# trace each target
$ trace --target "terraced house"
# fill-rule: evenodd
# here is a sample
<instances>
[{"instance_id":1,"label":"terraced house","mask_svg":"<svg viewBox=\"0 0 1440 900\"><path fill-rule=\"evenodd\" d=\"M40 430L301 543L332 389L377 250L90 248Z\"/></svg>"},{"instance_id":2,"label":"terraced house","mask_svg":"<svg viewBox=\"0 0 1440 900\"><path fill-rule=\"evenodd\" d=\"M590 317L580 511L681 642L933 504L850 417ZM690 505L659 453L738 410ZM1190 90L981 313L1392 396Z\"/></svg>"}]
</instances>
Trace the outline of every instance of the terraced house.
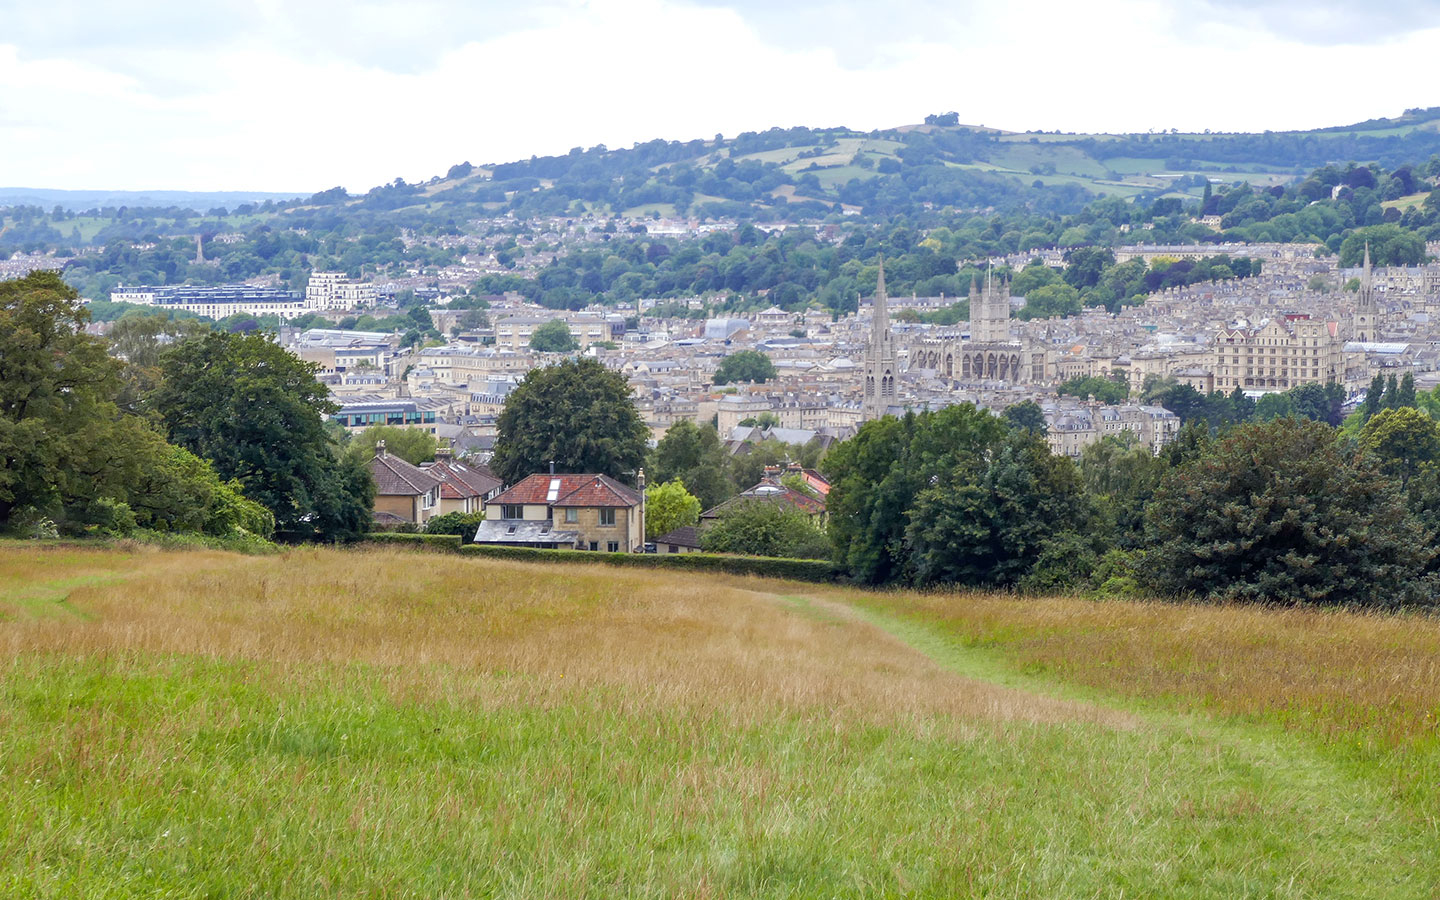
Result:
<instances>
[{"instance_id":1,"label":"terraced house","mask_svg":"<svg viewBox=\"0 0 1440 900\"><path fill-rule=\"evenodd\" d=\"M374 504L374 519L377 525L396 525L404 523L422 524L439 513L443 479L400 458L389 454L383 440L377 442L375 455L370 462L370 470L376 485L376 494Z\"/></svg>"},{"instance_id":2,"label":"terraced house","mask_svg":"<svg viewBox=\"0 0 1440 900\"><path fill-rule=\"evenodd\" d=\"M643 475L639 491L609 477L596 474L534 474L485 502L486 519L477 530L474 543L521 546L548 549L571 549L610 552L642 552L644 541Z\"/></svg>"}]
</instances>

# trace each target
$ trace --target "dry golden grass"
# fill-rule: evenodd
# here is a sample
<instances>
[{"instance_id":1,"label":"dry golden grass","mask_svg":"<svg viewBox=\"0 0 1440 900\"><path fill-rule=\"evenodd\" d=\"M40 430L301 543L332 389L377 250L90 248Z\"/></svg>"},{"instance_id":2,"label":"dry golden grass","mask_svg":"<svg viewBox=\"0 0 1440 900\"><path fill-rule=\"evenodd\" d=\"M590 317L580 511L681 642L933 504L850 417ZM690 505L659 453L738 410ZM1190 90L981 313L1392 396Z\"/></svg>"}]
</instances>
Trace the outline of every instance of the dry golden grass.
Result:
<instances>
[{"instance_id":1,"label":"dry golden grass","mask_svg":"<svg viewBox=\"0 0 1440 900\"><path fill-rule=\"evenodd\" d=\"M1231 714L1273 716L1335 735L1364 731L1390 746L1434 738L1440 723L1440 619L1420 615L1366 614L1343 610L1285 609L1124 601L1097 601L1067 597L1033 598L981 593L925 594L864 595L863 602L938 623L967 642L1002 647L1030 670L1046 670L1062 678L1121 694L1186 698L1207 708Z\"/></svg>"},{"instance_id":2,"label":"dry golden grass","mask_svg":"<svg viewBox=\"0 0 1440 900\"><path fill-rule=\"evenodd\" d=\"M1300 741L1259 728L1129 710L1112 698L1147 665L1201 668L1209 658L1185 642L1212 640L1214 629L1177 607L1108 610L1075 602L881 595L759 580L583 566L547 566L398 551L295 550L278 557L136 550L126 553L0 544L0 806L0 896L433 897L898 896L1434 897L1440 843L1369 769L1337 765ZM1120 635L1161 647L1110 653L1128 677L1089 677L1113 696L1107 704L1055 698L1056 678L1005 688L977 669L1014 655L1056 674L1068 658L1083 682L1087 656L1117 642ZM1178 694L1201 682L1181 671L1158 688Z\"/></svg>"},{"instance_id":3,"label":"dry golden grass","mask_svg":"<svg viewBox=\"0 0 1440 900\"><path fill-rule=\"evenodd\" d=\"M1440 811L1440 619L1422 614L1368 614L1355 611L1092 600L1069 597L1034 598L981 592L879 594L837 590L830 595L936 626L965 645L994 648L1024 672L1095 688L1112 695L1157 699L1184 708L1275 724L1310 737L1357 760L1382 763L1398 790L1422 804L1436 828Z\"/></svg>"},{"instance_id":4,"label":"dry golden grass","mask_svg":"<svg viewBox=\"0 0 1440 900\"><path fill-rule=\"evenodd\" d=\"M513 693L512 701L534 702L578 689L617 688L620 702L734 715L786 709L889 723L943 716L952 720L1052 722L1082 720L1124 726L1130 718L1120 713L962 678L837 606L801 608L751 580L586 566L554 570L522 563L462 559L402 551L303 549L275 557L239 557L221 553L153 551L127 561L125 579L71 590L68 603L89 613L87 620L34 617L0 632L0 658L37 654L110 654L143 651L273 663L292 672L313 671L313 663L366 664L382 668L395 690L421 696L456 690L465 673L506 673L517 677L485 681L478 689ZM44 571L50 551L36 550L8 567Z\"/></svg>"}]
</instances>

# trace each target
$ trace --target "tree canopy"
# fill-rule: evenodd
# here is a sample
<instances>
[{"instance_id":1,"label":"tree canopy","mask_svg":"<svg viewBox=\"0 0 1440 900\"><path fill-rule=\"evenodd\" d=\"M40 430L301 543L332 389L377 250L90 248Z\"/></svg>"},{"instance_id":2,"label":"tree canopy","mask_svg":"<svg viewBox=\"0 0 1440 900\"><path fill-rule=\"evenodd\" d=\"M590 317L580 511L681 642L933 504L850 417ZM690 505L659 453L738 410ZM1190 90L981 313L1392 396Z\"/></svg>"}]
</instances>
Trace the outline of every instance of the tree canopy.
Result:
<instances>
[{"instance_id":1,"label":"tree canopy","mask_svg":"<svg viewBox=\"0 0 1440 900\"><path fill-rule=\"evenodd\" d=\"M325 417L335 410L326 388L315 380L314 368L260 334L242 335L214 332L173 347L162 356L163 383L152 400L173 440L198 455L211 459L222 478L237 479L249 496L273 512L279 530L295 536L330 539L351 537L368 529L375 486L366 467L338 458L325 426Z\"/></svg>"},{"instance_id":2,"label":"tree canopy","mask_svg":"<svg viewBox=\"0 0 1440 900\"><path fill-rule=\"evenodd\" d=\"M776 369L767 355L755 350L742 350L727 356L722 360L715 373L713 383L718 386L741 382L762 383L776 378Z\"/></svg>"},{"instance_id":3,"label":"tree canopy","mask_svg":"<svg viewBox=\"0 0 1440 900\"><path fill-rule=\"evenodd\" d=\"M824 558L829 555L829 546L824 532L805 513L790 505L757 499L738 502L712 524L706 526L701 535L702 548L708 552L731 553L775 557L802 558Z\"/></svg>"},{"instance_id":4,"label":"tree canopy","mask_svg":"<svg viewBox=\"0 0 1440 900\"><path fill-rule=\"evenodd\" d=\"M646 539L652 539L681 527L696 525L702 510L700 500L690 493L680 480L647 485L645 517Z\"/></svg>"},{"instance_id":5,"label":"tree canopy","mask_svg":"<svg viewBox=\"0 0 1440 900\"><path fill-rule=\"evenodd\" d=\"M735 494L736 488L729 476L730 462L714 425L697 425L691 421L682 419L670 427L652 452L647 472L654 482L682 481L690 492L700 500L703 510L717 505Z\"/></svg>"},{"instance_id":6,"label":"tree canopy","mask_svg":"<svg viewBox=\"0 0 1440 900\"><path fill-rule=\"evenodd\" d=\"M645 460L648 431L635 408L625 376L592 359L572 359L530 371L508 397L497 422L497 437L490 467L502 481L512 484L531 474L547 471L553 461L557 472L606 474L632 485Z\"/></svg>"},{"instance_id":7,"label":"tree canopy","mask_svg":"<svg viewBox=\"0 0 1440 900\"><path fill-rule=\"evenodd\" d=\"M83 332L86 314L74 291L53 273L36 273L0 284L0 527L12 528L26 519L49 518L69 533L92 529L123 534L136 528L226 536L269 536L275 524L269 511L245 497L238 482L223 479L207 460L167 442L145 418L123 411L116 402L126 387L120 376L121 364L107 356L104 342Z\"/></svg>"},{"instance_id":8,"label":"tree canopy","mask_svg":"<svg viewBox=\"0 0 1440 900\"><path fill-rule=\"evenodd\" d=\"M1145 563L1138 569L1144 585L1162 593L1285 603L1361 602L1380 606L1397 605L1429 557L1428 539L1408 512L1396 487L1367 458L1343 453L1334 430L1323 423L1290 419L1238 426L1166 477L1147 510Z\"/></svg>"},{"instance_id":9,"label":"tree canopy","mask_svg":"<svg viewBox=\"0 0 1440 900\"><path fill-rule=\"evenodd\" d=\"M567 324L563 319L556 318L542 324L533 330L528 346L533 350L540 352L566 353L576 350L579 346Z\"/></svg>"}]
</instances>

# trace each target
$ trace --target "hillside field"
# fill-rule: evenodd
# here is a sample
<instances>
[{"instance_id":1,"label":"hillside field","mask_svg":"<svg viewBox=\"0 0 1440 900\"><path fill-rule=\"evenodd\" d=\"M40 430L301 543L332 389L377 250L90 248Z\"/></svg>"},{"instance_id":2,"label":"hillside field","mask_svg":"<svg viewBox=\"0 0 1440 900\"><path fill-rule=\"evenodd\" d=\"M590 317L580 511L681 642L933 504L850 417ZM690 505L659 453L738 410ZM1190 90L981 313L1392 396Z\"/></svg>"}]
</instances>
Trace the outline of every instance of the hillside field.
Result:
<instances>
[{"instance_id":1,"label":"hillside field","mask_svg":"<svg viewBox=\"0 0 1440 900\"><path fill-rule=\"evenodd\" d=\"M1440 621L1424 617L959 594L892 593L590 565L548 566L395 550L296 549L276 556L0 543L0 897L1335 897L1436 898L1440 882Z\"/></svg>"}]
</instances>

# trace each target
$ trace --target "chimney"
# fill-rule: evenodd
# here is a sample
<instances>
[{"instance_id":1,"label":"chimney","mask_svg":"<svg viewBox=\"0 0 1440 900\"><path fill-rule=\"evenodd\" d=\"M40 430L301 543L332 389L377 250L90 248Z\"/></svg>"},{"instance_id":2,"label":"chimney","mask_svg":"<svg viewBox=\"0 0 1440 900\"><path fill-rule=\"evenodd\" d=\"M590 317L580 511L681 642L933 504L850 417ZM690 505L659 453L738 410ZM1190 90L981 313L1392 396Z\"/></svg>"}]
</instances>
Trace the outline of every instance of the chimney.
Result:
<instances>
[{"instance_id":1,"label":"chimney","mask_svg":"<svg viewBox=\"0 0 1440 900\"><path fill-rule=\"evenodd\" d=\"M386 443L383 439L376 442L375 451L377 457L383 459L387 457Z\"/></svg>"},{"instance_id":2,"label":"chimney","mask_svg":"<svg viewBox=\"0 0 1440 900\"><path fill-rule=\"evenodd\" d=\"M553 476L555 473L555 461L550 459L549 464L549 474Z\"/></svg>"},{"instance_id":3,"label":"chimney","mask_svg":"<svg viewBox=\"0 0 1440 900\"><path fill-rule=\"evenodd\" d=\"M449 445L442 447L437 447L434 457L437 462L450 462L453 458L453 450Z\"/></svg>"}]
</instances>

